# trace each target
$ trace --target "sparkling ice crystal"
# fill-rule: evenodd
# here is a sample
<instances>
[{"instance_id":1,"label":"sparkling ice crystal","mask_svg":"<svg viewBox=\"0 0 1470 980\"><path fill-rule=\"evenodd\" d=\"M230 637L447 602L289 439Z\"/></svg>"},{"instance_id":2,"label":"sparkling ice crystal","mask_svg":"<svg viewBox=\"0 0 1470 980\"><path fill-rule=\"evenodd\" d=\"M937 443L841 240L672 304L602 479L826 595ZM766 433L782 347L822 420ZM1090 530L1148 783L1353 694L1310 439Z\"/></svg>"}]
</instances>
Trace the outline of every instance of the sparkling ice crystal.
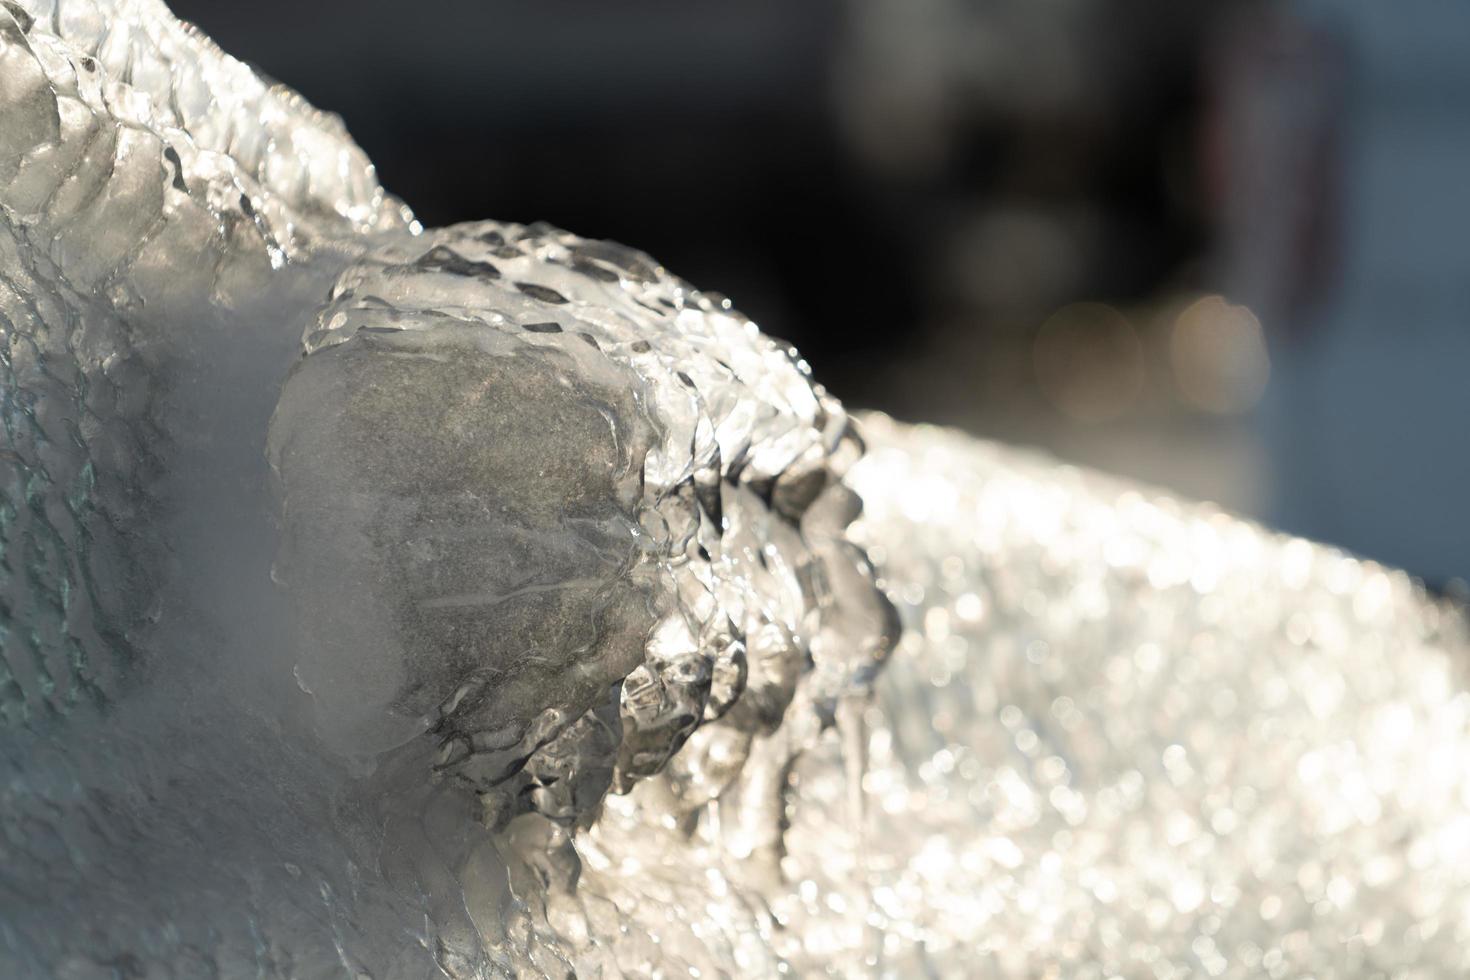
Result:
<instances>
[{"instance_id":1,"label":"sparkling ice crystal","mask_svg":"<svg viewBox=\"0 0 1470 980\"><path fill-rule=\"evenodd\" d=\"M1465 620L1401 574L1195 506L956 434L846 414L795 353L637 251L548 228L485 222L427 231L384 190L337 120L254 74L152 0L2 0L0 26L0 977L99 977L1190 976L1462 976L1470 967L1470 696L1464 691Z\"/></svg>"}]
</instances>

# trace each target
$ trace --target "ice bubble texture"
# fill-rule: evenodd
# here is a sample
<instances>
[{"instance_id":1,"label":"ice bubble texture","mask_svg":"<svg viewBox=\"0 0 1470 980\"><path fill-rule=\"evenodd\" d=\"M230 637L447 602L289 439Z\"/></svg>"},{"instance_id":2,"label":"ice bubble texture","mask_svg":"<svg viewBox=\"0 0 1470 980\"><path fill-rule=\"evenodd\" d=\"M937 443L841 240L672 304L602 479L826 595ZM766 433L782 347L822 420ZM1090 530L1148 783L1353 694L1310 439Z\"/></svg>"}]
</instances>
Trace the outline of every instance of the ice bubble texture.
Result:
<instances>
[{"instance_id":1,"label":"ice bubble texture","mask_svg":"<svg viewBox=\"0 0 1470 980\"><path fill-rule=\"evenodd\" d=\"M382 187L337 120L240 65L153 0L3 0L0 13L0 969L4 977L1284 976L1463 976L1468 924L1465 619L1401 574L1190 504L951 433L847 414L795 352L639 251L546 227L487 222L426 230Z\"/></svg>"}]
</instances>

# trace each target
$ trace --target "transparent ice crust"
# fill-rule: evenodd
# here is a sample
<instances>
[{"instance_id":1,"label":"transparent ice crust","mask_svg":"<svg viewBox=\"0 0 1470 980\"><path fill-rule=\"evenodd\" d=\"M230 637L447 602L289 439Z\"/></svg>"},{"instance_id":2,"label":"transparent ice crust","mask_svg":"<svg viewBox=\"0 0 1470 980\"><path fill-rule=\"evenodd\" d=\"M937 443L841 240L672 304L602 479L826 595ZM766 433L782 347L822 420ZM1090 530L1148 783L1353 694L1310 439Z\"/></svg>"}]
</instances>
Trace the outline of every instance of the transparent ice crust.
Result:
<instances>
[{"instance_id":1,"label":"transparent ice crust","mask_svg":"<svg viewBox=\"0 0 1470 980\"><path fill-rule=\"evenodd\" d=\"M0 12L0 977L976 976L1267 975L1461 975L1466 937L1464 620L1401 575L1215 512L942 431L849 417L794 352L640 252L542 226L483 222L427 231L382 187L337 120L251 72L151 0L5 0Z\"/></svg>"}]
</instances>

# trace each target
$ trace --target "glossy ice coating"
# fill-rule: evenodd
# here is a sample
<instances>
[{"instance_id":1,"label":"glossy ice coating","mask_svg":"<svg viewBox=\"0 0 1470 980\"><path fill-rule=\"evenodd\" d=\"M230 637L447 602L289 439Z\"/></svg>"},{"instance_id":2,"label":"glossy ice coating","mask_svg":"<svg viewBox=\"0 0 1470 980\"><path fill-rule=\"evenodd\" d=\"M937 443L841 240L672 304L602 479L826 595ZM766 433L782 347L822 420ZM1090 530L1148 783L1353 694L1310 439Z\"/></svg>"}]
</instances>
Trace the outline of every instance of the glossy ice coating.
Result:
<instances>
[{"instance_id":1,"label":"glossy ice coating","mask_svg":"<svg viewBox=\"0 0 1470 980\"><path fill-rule=\"evenodd\" d=\"M1217 513L950 433L863 418L864 439L797 355L637 251L551 229L487 222L426 231L383 189L338 122L250 72L150 0L0 1L0 931L0 974L7 977L964 976L1459 976L1466 971L1469 694L1464 693L1465 620L1397 574Z\"/></svg>"},{"instance_id":2,"label":"glossy ice coating","mask_svg":"<svg viewBox=\"0 0 1470 980\"><path fill-rule=\"evenodd\" d=\"M531 969L538 957L576 954L573 937L518 941L513 931L545 928L545 896L571 897L581 865L571 835L597 821L603 799L661 771L693 732L716 723L745 742L776 727L804 685L819 729L841 699L861 696L897 629L860 553L840 543L852 510L835 478L857 452L845 415L791 350L766 339L721 298L703 296L641 253L545 228L484 224L425 233L381 188L338 124L279 87L269 87L153 3L6 4L0 12L0 243L6 410L3 586L6 846L3 964L14 975L91 975L111 969L296 975L340 967L379 976ZM742 768L738 744L721 757L712 796Z\"/></svg>"}]
</instances>

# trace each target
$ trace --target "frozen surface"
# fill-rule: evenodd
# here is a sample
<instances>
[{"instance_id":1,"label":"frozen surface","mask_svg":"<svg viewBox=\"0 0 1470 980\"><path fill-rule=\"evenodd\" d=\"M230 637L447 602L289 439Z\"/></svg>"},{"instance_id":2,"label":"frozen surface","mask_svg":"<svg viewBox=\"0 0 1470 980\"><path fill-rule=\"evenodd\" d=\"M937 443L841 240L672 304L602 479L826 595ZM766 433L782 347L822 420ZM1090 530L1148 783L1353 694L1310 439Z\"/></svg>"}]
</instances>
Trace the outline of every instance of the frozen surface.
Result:
<instances>
[{"instance_id":1,"label":"frozen surface","mask_svg":"<svg viewBox=\"0 0 1470 980\"><path fill-rule=\"evenodd\" d=\"M1470 835L1470 696L1464 692L1470 639L1462 610L1434 602L1405 574L1260 527L1216 510L941 429L905 427L875 416L861 420L870 452L847 476L869 505L853 537L869 550L902 613L906 634L878 686L867 775L871 838L890 843L864 869L882 942L896 975L1096 976L1453 977L1470 970ZM823 826L805 819L842 792L814 757L813 806L798 808L787 838L793 855L808 855ZM791 871L825 884L820 862Z\"/></svg>"},{"instance_id":2,"label":"frozen surface","mask_svg":"<svg viewBox=\"0 0 1470 980\"><path fill-rule=\"evenodd\" d=\"M793 351L764 337L723 298L698 292L640 252L548 228L487 222L426 231L383 189L336 121L257 77L149 0L4 0L0 9L0 977L952 976L1463 975L1470 921L1465 622L1400 575L1221 515L940 431L849 418Z\"/></svg>"}]
</instances>

